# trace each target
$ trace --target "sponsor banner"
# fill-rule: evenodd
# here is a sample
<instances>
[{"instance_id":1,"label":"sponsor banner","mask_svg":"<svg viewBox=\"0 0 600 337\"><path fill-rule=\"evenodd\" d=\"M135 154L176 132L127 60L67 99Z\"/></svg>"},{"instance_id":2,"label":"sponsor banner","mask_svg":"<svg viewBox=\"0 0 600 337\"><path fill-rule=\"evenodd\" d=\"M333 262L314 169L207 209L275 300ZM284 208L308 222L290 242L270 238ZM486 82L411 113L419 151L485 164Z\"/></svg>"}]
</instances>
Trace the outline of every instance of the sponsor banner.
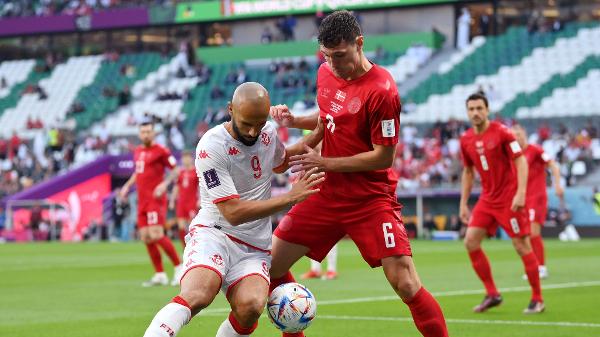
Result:
<instances>
[{"instance_id":1,"label":"sponsor banner","mask_svg":"<svg viewBox=\"0 0 600 337\"><path fill-rule=\"evenodd\" d=\"M36 17L8 18L0 19L0 36L7 36L24 34L47 33L73 31L76 29L75 24L75 16L71 15L54 15L56 16Z\"/></svg>"},{"instance_id":2,"label":"sponsor banner","mask_svg":"<svg viewBox=\"0 0 600 337\"><path fill-rule=\"evenodd\" d=\"M96 12L91 16L91 28L94 29L118 28L149 25L149 14L147 9L143 7L139 7L137 8L131 8L107 10L106 11Z\"/></svg>"},{"instance_id":3,"label":"sponsor banner","mask_svg":"<svg viewBox=\"0 0 600 337\"><path fill-rule=\"evenodd\" d=\"M184 3L178 4L175 22L179 23L186 22L196 22L270 16L293 14L304 14L315 13L318 11L330 11L344 9L352 10L407 6L414 5L423 5L458 2L458 0L299 0L220 0L222 1L200 2Z\"/></svg>"}]
</instances>

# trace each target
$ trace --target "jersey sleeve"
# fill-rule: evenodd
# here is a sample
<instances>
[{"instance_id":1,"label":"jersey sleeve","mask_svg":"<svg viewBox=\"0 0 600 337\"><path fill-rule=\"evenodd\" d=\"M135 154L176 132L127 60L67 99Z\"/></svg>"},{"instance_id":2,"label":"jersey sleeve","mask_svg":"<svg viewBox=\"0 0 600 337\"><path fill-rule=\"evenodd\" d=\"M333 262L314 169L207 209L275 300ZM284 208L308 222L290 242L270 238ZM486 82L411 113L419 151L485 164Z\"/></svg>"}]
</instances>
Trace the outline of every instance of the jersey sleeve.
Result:
<instances>
[{"instance_id":1,"label":"jersey sleeve","mask_svg":"<svg viewBox=\"0 0 600 337\"><path fill-rule=\"evenodd\" d=\"M224 151L217 146L203 146L201 142L196 151L196 169L199 179L200 187L205 188L208 196L214 204L231 199L240 197L236 189L228 167L227 160L224 155Z\"/></svg>"},{"instance_id":2,"label":"jersey sleeve","mask_svg":"<svg viewBox=\"0 0 600 337\"><path fill-rule=\"evenodd\" d=\"M475 166L474 165L472 161L467 152L466 147L465 141L462 138L460 141L460 146L461 154L464 166L467 167Z\"/></svg>"},{"instance_id":3,"label":"jersey sleeve","mask_svg":"<svg viewBox=\"0 0 600 337\"><path fill-rule=\"evenodd\" d=\"M545 165L549 163L552 159L548 153L546 152L540 147L539 150L539 155L540 159L544 164Z\"/></svg>"},{"instance_id":4,"label":"jersey sleeve","mask_svg":"<svg viewBox=\"0 0 600 337\"><path fill-rule=\"evenodd\" d=\"M398 139L400 119L400 111L401 107L400 102L400 98L396 90L389 90L385 92L381 91L373 96L370 106L367 106L368 112L370 112L369 121L371 133L371 143L380 145L392 146L398 143Z\"/></svg>"},{"instance_id":5,"label":"jersey sleeve","mask_svg":"<svg viewBox=\"0 0 600 337\"><path fill-rule=\"evenodd\" d=\"M163 154L162 159L164 166L170 168L170 169L174 169L177 163L177 161L168 148L163 148Z\"/></svg>"},{"instance_id":6,"label":"jersey sleeve","mask_svg":"<svg viewBox=\"0 0 600 337\"><path fill-rule=\"evenodd\" d=\"M276 131L275 130L273 137L274 135L275 142L274 147L275 145L275 149L273 161L273 169L279 168L280 166L284 164L286 155L286 150L285 146L281 141L278 136Z\"/></svg>"},{"instance_id":7,"label":"jersey sleeve","mask_svg":"<svg viewBox=\"0 0 600 337\"><path fill-rule=\"evenodd\" d=\"M501 134L501 138L503 142L503 145L508 154L510 158L514 159L524 154L523 153L521 148L513 133L506 127L503 126L499 128Z\"/></svg>"}]
</instances>

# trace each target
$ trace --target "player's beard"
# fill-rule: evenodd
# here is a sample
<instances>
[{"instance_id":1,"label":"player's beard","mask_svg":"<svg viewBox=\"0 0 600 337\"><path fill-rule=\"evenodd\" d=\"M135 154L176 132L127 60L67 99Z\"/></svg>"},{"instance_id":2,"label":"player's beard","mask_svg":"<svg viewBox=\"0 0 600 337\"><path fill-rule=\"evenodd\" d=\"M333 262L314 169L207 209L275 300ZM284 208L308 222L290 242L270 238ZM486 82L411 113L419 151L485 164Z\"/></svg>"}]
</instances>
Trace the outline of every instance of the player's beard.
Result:
<instances>
[{"instance_id":1,"label":"player's beard","mask_svg":"<svg viewBox=\"0 0 600 337\"><path fill-rule=\"evenodd\" d=\"M238 140L242 143L247 146L253 146L256 142L258 139L258 137L253 138L255 139L250 139L242 135L235 121L236 120L232 118L231 122L232 128L233 131L236 136L237 140Z\"/></svg>"}]
</instances>

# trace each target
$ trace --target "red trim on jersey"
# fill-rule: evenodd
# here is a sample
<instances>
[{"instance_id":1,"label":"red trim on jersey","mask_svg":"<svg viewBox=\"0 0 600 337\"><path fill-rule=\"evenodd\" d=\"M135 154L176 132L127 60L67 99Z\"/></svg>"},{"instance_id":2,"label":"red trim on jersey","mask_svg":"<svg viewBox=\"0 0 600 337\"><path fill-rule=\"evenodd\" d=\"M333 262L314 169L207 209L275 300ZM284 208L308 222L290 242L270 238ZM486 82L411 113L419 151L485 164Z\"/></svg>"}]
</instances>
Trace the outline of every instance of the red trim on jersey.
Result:
<instances>
[{"instance_id":1,"label":"red trim on jersey","mask_svg":"<svg viewBox=\"0 0 600 337\"><path fill-rule=\"evenodd\" d=\"M211 270L215 272L220 278L220 283L219 287L220 289L223 282L223 277L221 273L215 268L211 266L205 265L195 265L185 270L187 271L185 271L183 274L180 279L180 285L185 275L186 277L187 273L193 269L198 268L203 268Z\"/></svg>"},{"instance_id":2,"label":"red trim on jersey","mask_svg":"<svg viewBox=\"0 0 600 337\"><path fill-rule=\"evenodd\" d=\"M176 303L186 307L191 311L192 309L188 302L186 300L179 296L177 296L173 298L171 302L174 303Z\"/></svg>"},{"instance_id":3,"label":"red trim on jersey","mask_svg":"<svg viewBox=\"0 0 600 337\"><path fill-rule=\"evenodd\" d=\"M235 281L230 285L229 285L226 293L226 297L229 301L229 296L231 291L235 285L236 285L244 279L251 276L257 275L262 277L267 283L269 286L270 282L269 279L266 278L263 274L257 273L250 273L252 274L248 274L241 277Z\"/></svg>"},{"instance_id":4,"label":"red trim on jersey","mask_svg":"<svg viewBox=\"0 0 600 337\"><path fill-rule=\"evenodd\" d=\"M242 244L259 251L264 252L270 255L272 251L268 250L262 249L245 242L241 240L226 233L225 233L227 237L228 237L233 241L237 243Z\"/></svg>"},{"instance_id":5,"label":"red trim on jersey","mask_svg":"<svg viewBox=\"0 0 600 337\"><path fill-rule=\"evenodd\" d=\"M213 204L215 204L232 199L239 198L240 198L240 195L234 194L236 195L232 195L220 198L213 200Z\"/></svg>"}]
</instances>

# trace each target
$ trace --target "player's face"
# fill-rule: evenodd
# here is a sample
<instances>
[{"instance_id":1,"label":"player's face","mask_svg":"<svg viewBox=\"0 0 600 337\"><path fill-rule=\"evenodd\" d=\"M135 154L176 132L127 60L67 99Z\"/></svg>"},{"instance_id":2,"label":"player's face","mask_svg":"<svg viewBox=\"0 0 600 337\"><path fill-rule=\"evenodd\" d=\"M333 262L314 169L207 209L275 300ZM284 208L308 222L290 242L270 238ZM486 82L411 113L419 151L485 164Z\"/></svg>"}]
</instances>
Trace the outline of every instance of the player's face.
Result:
<instances>
[{"instance_id":1,"label":"player's face","mask_svg":"<svg viewBox=\"0 0 600 337\"><path fill-rule=\"evenodd\" d=\"M139 131L139 137L142 143L146 146L148 146L152 144L154 136L154 132L153 125L149 124L148 125L144 125L140 126Z\"/></svg>"},{"instance_id":2,"label":"player's face","mask_svg":"<svg viewBox=\"0 0 600 337\"><path fill-rule=\"evenodd\" d=\"M489 111L485 104L484 100L479 99L475 100L469 100L467 103L467 109L468 117L471 122L473 126L479 126L483 125L487 122L488 118Z\"/></svg>"},{"instance_id":3,"label":"player's face","mask_svg":"<svg viewBox=\"0 0 600 337\"><path fill-rule=\"evenodd\" d=\"M332 48L328 48L322 45L320 46L320 50L334 75L340 78L349 79L355 73L361 62L361 52L363 44L363 37L360 35L354 43L350 43L343 41L338 45Z\"/></svg>"},{"instance_id":4,"label":"player's face","mask_svg":"<svg viewBox=\"0 0 600 337\"><path fill-rule=\"evenodd\" d=\"M230 105L230 108L232 119L231 123L233 131L240 142L247 146L251 146L255 144L261 132L267 121L269 114L270 103L266 100L266 104L255 105L251 104L244 104L237 108L238 111L234 111Z\"/></svg>"},{"instance_id":5,"label":"player's face","mask_svg":"<svg viewBox=\"0 0 600 337\"><path fill-rule=\"evenodd\" d=\"M526 144L526 135L525 131L522 127L518 126L513 126L511 129L516 138L516 139L521 147L522 148L524 149Z\"/></svg>"},{"instance_id":6,"label":"player's face","mask_svg":"<svg viewBox=\"0 0 600 337\"><path fill-rule=\"evenodd\" d=\"M184 154L182 157L182 163L184 167L191 167L193 164L193 159L191 155L189 154Z\"/></svg>"}]
</instances>

